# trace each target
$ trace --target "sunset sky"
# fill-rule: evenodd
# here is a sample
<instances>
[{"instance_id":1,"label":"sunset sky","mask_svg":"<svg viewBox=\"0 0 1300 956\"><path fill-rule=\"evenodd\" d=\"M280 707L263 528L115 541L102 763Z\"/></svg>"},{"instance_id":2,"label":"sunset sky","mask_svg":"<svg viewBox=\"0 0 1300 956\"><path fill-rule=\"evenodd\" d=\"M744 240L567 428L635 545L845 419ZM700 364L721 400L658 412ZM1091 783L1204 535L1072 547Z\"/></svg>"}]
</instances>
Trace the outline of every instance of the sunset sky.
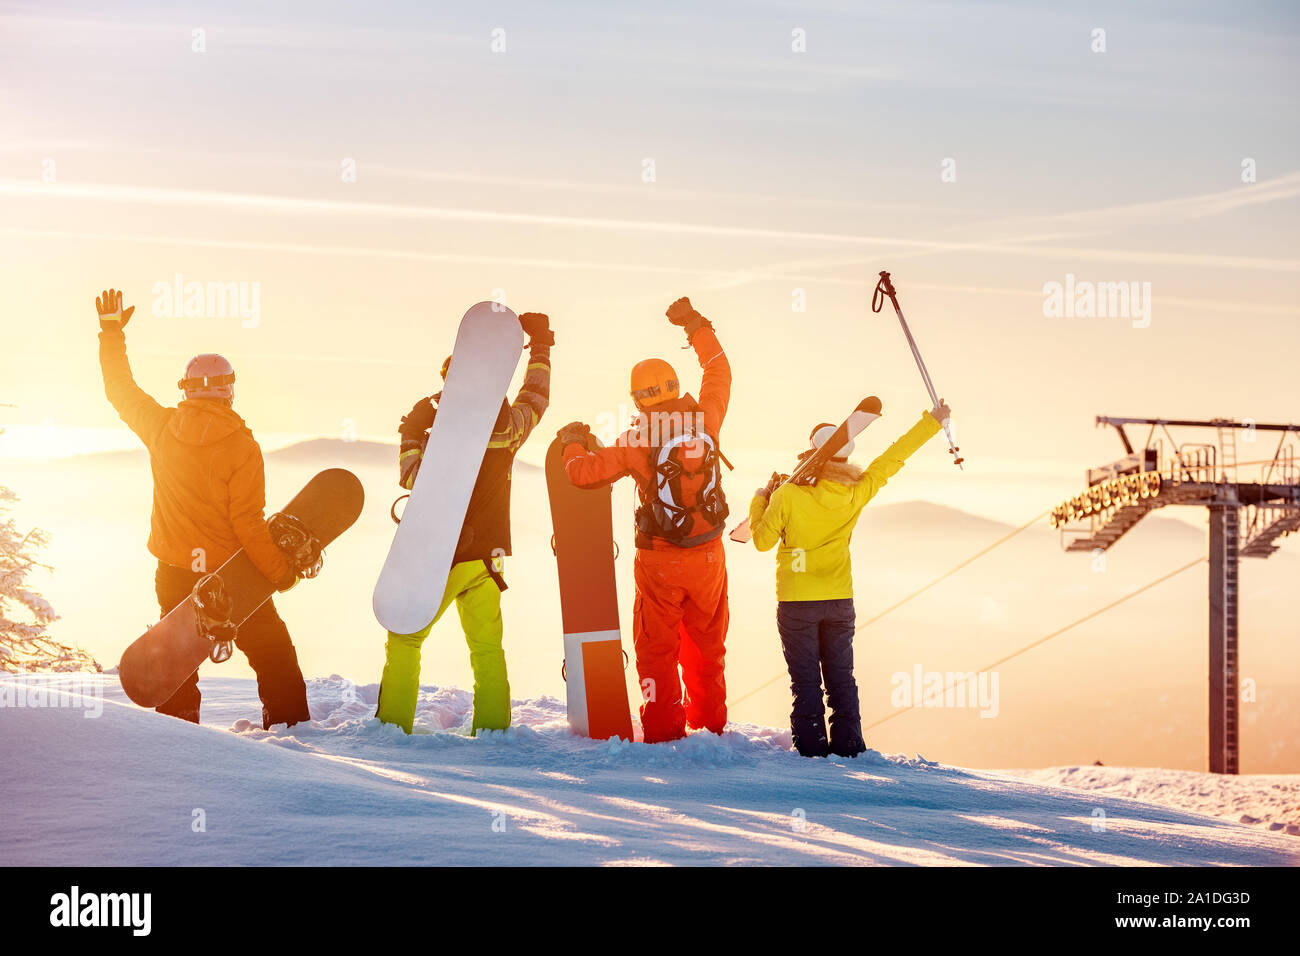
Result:
<instances>
[{"instance_id":1,"label":"sunset sky","mask_svg":"<svg viewBox=\"0 0 1300 956\"><path fill-rule=\"evenodd\" d=\"M867 308L876 271L890 269L938 387L953 406L972 475L961 485L936 443L920 463L976 511L984 477L1017 478L1043 470L1073 474L1118 450L1112 438L1091 428L1095 413L1295 419L1294 347L1300 343L1296 217L1300 158L1290 99L1300 79L1293 53L1299 17L1287 4L1252 4L1250 16L1212 4L1104 5L1056 10L1033 4L671 4L496 4L469 11L418 4L127 4L107 20L95 4L0 4L0 275L9 294L0 372L7 424L103 429L127 441L102 395L95 365L93 295L112 284L139 306L128 339L140 382L168 401L185 360L200 350L227 353L239 371L238 407L259 435L336 435L350 419L360 435L391 439L397 417L430 387L464 309L500 289L515 309L548 311L556 328L554 424L616 412L632 362L653 354L674 360L692 389L699 381L662 309L684 294L714 321L737 373L726 442L733 451L798 448L810 426L877 392L896 432L928 404L894 318ZM1150 327L1122 318L1045 318L1042 286L1073 273L1079 280L1151 283ZM255 328L224 317L154 318L154 287L181 274L186 282L256 284L261 300ZM1091 53L1094 28L1105 29L1106 52ZM1244 159L1254 160L1256 183L1241 182ZM793 30L804 30L807 52L793 52ZM356 161L356 182L343 182L346 159Z\"/></svg>"},{"instance_id":2,"label":"sunset sky","mask_svg":"<svg viewBox=\"0 0 1300 956\"><path fill-rule=\"evenodd\" d=\"M881 448L930 405L894 315L868 307L877 272L888 268L936 384L953 409L967 470L958 474L940 440L923 448L905 474L906 494L1017 524L1079 490L1085 469L1121 454L1113 434L1093 428L1095 414L1297 420L1300 340L1300 128L1295 121L1300 13L1293 4L852 2L663 4L187 3L0 2L0 323L1 458L76 454L135 445L104 398L96 358L95 294L114 285L137 307L127 342L138 382L169 404L185 361L196 352L221 351L237 368L236 407L267 446L347 433L388 442L413 400L432 391L463 311L498 294L515 310L549 312L556 332L552 410L522 459L539 463L554 427L620 413L631 364L651 355L670 359L694 392L699 372L663 309L684 294L714 323L736 375L723 447L748 475L787 463L816 422L841 418L867 393L881 396L885 413L862 454ZM1077 281L1150 284L1150 318L1047 316L1044 284ZM257 316L161 316L156 287L181 281L239 285L258 294Z\"/></svg>"}]
</instances>

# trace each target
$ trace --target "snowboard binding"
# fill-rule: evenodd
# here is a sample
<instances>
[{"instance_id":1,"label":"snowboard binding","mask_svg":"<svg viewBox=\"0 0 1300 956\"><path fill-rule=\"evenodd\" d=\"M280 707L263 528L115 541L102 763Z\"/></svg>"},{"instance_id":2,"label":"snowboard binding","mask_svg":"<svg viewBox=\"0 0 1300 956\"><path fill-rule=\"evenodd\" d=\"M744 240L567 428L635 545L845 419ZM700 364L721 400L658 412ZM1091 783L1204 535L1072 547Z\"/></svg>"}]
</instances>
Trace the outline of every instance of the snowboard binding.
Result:
<instances>
[{"instance_id":1,"label":"snowboard binding","mask_svg":"<svg viewBox=\"0 0 1300 956\"><path fill-rule=\"evenodd\" d=\"M222 663L233 655L233 644L237 634L237 627L231 620L233 602L227 592L223 579L216 573L207 573L194 585L193 597L199 633L213 643L208 656L215 663Z\"/></svg>"},{"instance_id":2,"label":"snowboard binding","mask_svg":"<svg viewBox=\"0 0 1300 956\"><path fill-rule=\"evenodd\" d=\"M318 575L323 565L323 552L320 542L300 520L286 512L276 512L268 519L268 529L277 546L285 553L290 563L302 578L312 579Z\"/></svg>"}]
</instances>

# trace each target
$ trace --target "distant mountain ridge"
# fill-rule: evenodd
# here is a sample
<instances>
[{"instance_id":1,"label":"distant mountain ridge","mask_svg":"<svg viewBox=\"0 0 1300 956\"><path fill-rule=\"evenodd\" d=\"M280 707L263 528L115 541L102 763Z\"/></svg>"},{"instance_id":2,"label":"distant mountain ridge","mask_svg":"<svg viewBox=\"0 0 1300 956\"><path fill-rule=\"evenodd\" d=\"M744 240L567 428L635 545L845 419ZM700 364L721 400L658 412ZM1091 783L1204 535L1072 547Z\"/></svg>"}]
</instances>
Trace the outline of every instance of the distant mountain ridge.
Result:
<instances>
[{"instance_id":1,"label":"distant mountain ridge","mask_svg":"<svg viewBox=\"0 0 1300 956\"><path fill-rule=\"evenodd\" d=\"M315 463L345 465L349 463L379 466L395 465L398 457L398 444L361 440L349 441L341 439L317 438L302 441L265 453L265 458L272 462L301 463L310 462Z\"/></svg>"},{"instance_id":2,"label":"distant mountain ridge","mask_svg":"<svg viewBox=\"0 0 1300 956\"><path fill-rule=\"evenodd\" d=\"M905 535L942 528L947 534L980 537L990 543L1015 528L1015 524L955 508L938 501L912 499L899 502L873 503L864 510L859 526L865 536ZM299 441L264 453L268 464L284 466L349 467L358 469L391 468L396 464L398 446L394 443L365 440L347 441L340 438L316 438ZM146 452L142 447L135 450L100 452L69 458L45 459L11 459L5 463L8 470L34 472L50 466L66 469L70 464L146 468ZM1190 548L1200 547L1204 541L1204 532L1182 520L1158 512L1145 521L1144 536L1155 533L1167 543L1178 543ZM516 458L516 473L531 473L540 478L542 468ZM1032 535L1056 535L1045 518L1025 533ZM733 514L739 514L747 505L747 496L732 501Z\"/></svg>"},{"instance_id":3,"label":"distant mountain ridge","mask_svg":"<svg viewBox=\"0 0 1300 956\"><path fill-rule=\"evenodd\" d=\"M398 459L398 444L359 440L349 441L338 439L318 438L303 441L266 453L265 458L272 463L298 464L304 463L344 467L349 465L383 467L395 467ZM541 471L538 467L516 458L515 468Z\"/></svg>"}]
</instances>

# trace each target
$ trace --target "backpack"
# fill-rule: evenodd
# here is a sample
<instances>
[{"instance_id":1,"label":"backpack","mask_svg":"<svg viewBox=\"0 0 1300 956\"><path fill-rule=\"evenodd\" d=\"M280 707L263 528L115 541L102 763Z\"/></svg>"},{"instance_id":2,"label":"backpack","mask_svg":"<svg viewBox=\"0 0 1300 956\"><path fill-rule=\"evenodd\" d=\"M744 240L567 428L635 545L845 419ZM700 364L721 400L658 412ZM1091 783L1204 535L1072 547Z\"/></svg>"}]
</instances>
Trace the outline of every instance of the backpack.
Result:
<instances>
[{"instance_id":1,"label":"backpack","mask_svg":"<svg viewBox=\"0 0 1300 956\"><path fill-rule=\"evenodd\" d=\"M721 485L720 455L714 438L703 429L695 429L695 414L658 413L667 418L668 426L651 429L650 448L651 482L643 491L641 504L636 511L636 528L644 534L662 538L680 547L693 547L717 537L723 529L729 511Z\"/></svg>"}]
</instances>

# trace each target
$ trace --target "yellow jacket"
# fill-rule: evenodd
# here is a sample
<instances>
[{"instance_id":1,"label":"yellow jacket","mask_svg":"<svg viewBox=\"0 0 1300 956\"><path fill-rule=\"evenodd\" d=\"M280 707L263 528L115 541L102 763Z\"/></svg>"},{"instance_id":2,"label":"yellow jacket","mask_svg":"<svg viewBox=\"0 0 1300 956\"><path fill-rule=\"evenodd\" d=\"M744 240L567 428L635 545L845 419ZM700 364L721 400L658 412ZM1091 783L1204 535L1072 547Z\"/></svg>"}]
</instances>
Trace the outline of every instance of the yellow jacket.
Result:
<instances>
[{"instance_id":1,"label":"yellow jacket","mask_svg":"<svg viewBox=\"0 0 1300 956\"><path fill-rule=\"evenodd\" d=\"M814 486L784 484L774 491L769 502L757 494L750 503L749 520L753 543L761 551L767 551L780 541L777 564L777 596L779 601L805 601L853 598L849 542L861 510L903 465L906 459L941 429L939 423L926 411L917 423L870 464L856 483L847 484L824 477Z\"/></svg>"}]
</instances>

